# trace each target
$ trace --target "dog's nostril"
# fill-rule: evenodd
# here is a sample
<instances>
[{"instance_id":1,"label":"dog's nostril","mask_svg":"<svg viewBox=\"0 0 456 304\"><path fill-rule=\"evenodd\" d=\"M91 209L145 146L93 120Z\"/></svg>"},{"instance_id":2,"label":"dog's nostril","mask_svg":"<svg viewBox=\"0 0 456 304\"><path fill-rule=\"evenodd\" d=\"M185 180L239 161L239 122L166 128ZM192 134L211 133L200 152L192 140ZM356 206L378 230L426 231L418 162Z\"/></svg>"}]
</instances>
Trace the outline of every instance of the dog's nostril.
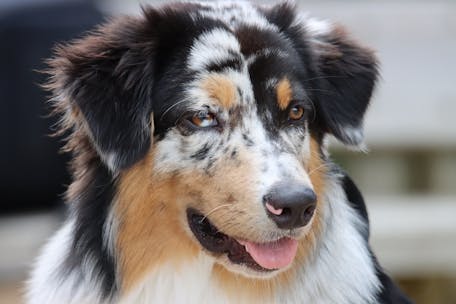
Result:
<instances>
[{"instance_id":1,"label":"dog's nostril","mask_svg":"<svg viewBox=\"0 0 456 304\"><path fill-rule=\"evenodd\" d=\"M313 204L310 205L310 206L305 209L304 213L307 214L313 214L314 210L315 212L315 207L317 207Z\"/></svg>"},{"instance_id":2,"label":"dog's nostril","mask_svg":"<svg viewBox=\"0 0 456 304\"><path fill-rule=\"evenodd\" d=\"M313 205L307 208L306 208L303 214L303 221L307 223L309 222L315 211L316 207L317 206Z\"/></svg>"},{"instance_id":3,"label":"dog's nostril","mask_svg":"<svg viewBox=\"0 0 456 304\"><path fill-rule=\"evenodd\" d=\"M279 228L286 229L290 229L304 226L308 224L314 213L316 206L316 196L313 190L303 185L290 183L288 184L281 184L276 186L271 189L270 193L264 196L263 201L269 217L276 223Z\"/></svg>"}]
</instances>

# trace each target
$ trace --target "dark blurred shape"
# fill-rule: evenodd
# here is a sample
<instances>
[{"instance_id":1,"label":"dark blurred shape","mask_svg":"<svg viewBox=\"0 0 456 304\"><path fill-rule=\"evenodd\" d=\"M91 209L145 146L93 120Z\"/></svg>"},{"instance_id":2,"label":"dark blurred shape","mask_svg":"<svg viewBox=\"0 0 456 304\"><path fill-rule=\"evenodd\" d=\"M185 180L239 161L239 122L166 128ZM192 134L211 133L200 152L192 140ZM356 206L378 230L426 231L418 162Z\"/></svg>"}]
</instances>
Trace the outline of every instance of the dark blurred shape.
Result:
<instances>
[{"instance_id":1,"label":"dark blurred shape","mask_svg":"<svg viewBox=\"0 0 456 304\"><path fill-rule=\"evenodd\" d=\"M52 56L52 49L55 44L76 38L102 20L102 16L90 1L58 1L54 3L48 0L44 2L34 1L33 5L18 4L16 8L9 7L7 11L0 11L0 141L0 212L17 211L28 209L38 209L54 206L61 201L61 196L70 180L66 168L68 155L63 155L58 152L62 145L61 138L51 138L52 128L56 121L57 117L47 118L50 109L46 102L47 93L39 86L46 81L47 76L36 71L46 69L44 60Z\"/></svg>"}]
</instances>

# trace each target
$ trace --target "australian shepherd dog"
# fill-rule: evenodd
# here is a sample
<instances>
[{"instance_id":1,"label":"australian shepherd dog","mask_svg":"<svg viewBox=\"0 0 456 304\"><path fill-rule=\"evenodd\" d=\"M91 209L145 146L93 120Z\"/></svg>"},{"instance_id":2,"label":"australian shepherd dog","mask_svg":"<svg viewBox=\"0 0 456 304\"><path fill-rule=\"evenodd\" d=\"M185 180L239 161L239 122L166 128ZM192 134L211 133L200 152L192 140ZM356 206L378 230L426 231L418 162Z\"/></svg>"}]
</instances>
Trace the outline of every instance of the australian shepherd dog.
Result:
<instances>
[{"instance_id":1,"label":"australian shepherd dog","mask_svg":"<svg viewBox=\"0 0 456 304\"><path fill-rule=\"evenodd\" d=\"M345 145L359 147L363 141L362 123L377 77L377 62L372 51L358 44L339 26L302 15L288 2L266 7L236 0L217 2L180 2L156 8L146 6L140 16L115 18L80 39L56 48L54 58L49 61L50 79L46 86L51 92L54 112L61 117L60 132L67 136L66 150L72 153L71 169L73 180L65 196L69 210L67 220L45 247L35 266L27 288L28 303L316 303L410 303L379 265L369 245L368 217L362 196L352 181L329 157L327 136L333 136Z\"/></svg>"}]
</instances>

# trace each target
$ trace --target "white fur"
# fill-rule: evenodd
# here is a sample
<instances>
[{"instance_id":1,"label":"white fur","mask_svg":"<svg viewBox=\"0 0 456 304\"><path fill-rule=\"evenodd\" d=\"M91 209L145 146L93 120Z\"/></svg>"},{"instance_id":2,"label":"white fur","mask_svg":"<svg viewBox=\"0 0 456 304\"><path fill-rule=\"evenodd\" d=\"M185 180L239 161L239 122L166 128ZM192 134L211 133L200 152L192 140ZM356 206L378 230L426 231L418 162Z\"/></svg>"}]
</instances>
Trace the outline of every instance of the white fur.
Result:
<instances>
[{"instance_id":1,"label":"white fur","mask_svg":"<svg viewBox=\"0 0 456 304\"><path fill-rule=\"evenodd\" d=\"M278 57L287 58L288 54L279 49L269 48L264 48L262 49L257 51L253 54L247 57L246 61L248 66L252 65L259 57L271 57L273 56ZM268 88L268 86L273 82L267 81L266 84L266 88Z\"/></svg>"},{"instance_id":2,"label":"white fur","mask_svg":"<svg viewBox=\"0 0 456 304\"><path fill-rule=\"evenodd\" d=\"M242 71L237 71L229 69L221 75L226 75L226 77L232 81L235 86L239 89L243 96L243 99L239 101L241 105L245 105L247 101L251 101L254 99L253 88L251 83L247 65L243 61Z\"/></svg>"},{"instance_id":3,"label":"white fur","mask_svg":"<svg viewBox=\"0 0 456 304\"><path fill-rule=\"evenodd\" d=\"M347 140L352 143L361 147L364 145L363 142L364 137L363 130L361 126L357 127L355 127L347 125L348 126L340 126L340 131Z\"/></svg>"},{"instance_id":4,"label":"white fur","mask_svg":"<svg viewBox=\"0 0 456 304\"><path fill-rule=\"evenodd\" d=\"M81 271L75 270L69 271L64 265L67 256L72 242L74 226L74 221L70 220L53 236L44 248L41 255L38 259L28 283L26 298L26 304L63 304L83 304L104 303L101 299L100 288L96 277L89 279L93 273L93 260L85 260L82 267L87 275L82 276Z\"/></svg>"},{"instance_id":5,"label":"white fur","mask_svg":"<svg viewBox=\"0 0 456 304\"><path fill-rule=\"evenodd\" d=\"M191 50L188 61L189 68L198 71L204 69L205 66L212 63L217 63L231 58L230 51L240 54L240 46L238 41L234 35L220 28L216 28L216 29L203 33L196 41L191 48Z\"/></svg>"},{"instance_id":6,"label":"white fur","mask_svg":"<svg viewBox=\"0 0 456 304\"><path fill-rule=\"evenodd\" d=\"M224 23L234 29L241 24L245 23L246 24L255 26L262 29L274 30L278 30L276 26L268 22L264 16L262 16L252 4L246 1L231 1L203 2L195 1L198 3L206 7L210 8L210 10L199 12L200 15L211 18L224 21Z\"/></svg>"},{"instance_id":7,"label":"white fur","mask_svg":"<svg viewBox=\"0 0 456 304\"><path fill-rule=\"evenodd\" d=\"M212 281L211 272L213 265L212 258L202 253L196 260L192 261L180 268L176 268L175 265L162 265L157 269L148 275L146 279L140 284L130 293L122 298L119 303L123 304L138 303L209 303L216 299L220 299L221 294L215 291L215 286ZM226 301L220 301L220 303L230 303Z\"/></svg>"},{"instance_id":8,"label":"white fur","mask_svg":"<svg viewBox=\"0 0 456 304\"><path fill-rule=\"evenodd\" d=\"M304 26L309 34L311 34L311 36L321 36L329 34L332 30L333 28L333 24L327 20L323 20L315 18L310 18L305 14L298 14L298 15L295 21L295 24L299 24Z\"/></svg>"},{"instance_id":9,"label":"white fur","mask_svg":"<svg viewBox=\"0 0 456 304\"><path fill-rule=\"evenodd\" d=\"M106 248L109 255L111 259L116 260L116 237L118 234L119 221L116 215L114 208L110 208L108 215L103 227L102 239L103 245L102 243L103 248ZM112 206L116 206L116 203L113 203Z\"/></svg>"},{"instance_id":10,"label":"white fur","mask_svg":"<svg viewBox=\"0 0 456 304\"><path fill-rule=\"evenodd\" d=\"M310 161L311 155L311 151L310 140L311 138L309 130L309 125L307 121L305 121L305 129L304 140L300 148L301 148L300 154L303 156L303 160L307 163ZM313 172L308 172L309 175L313 174L311 173ZM318 169L313 169L316 170Z\"/></svg>"},{"instance_id":11,"label":"white fur","mask_svg":"<svg viewBox=\"0 0 456 304\"><path fill-rule=\"evenodd\" d=\"M265 81L264 85L265 89L270 90L274 90L279 81L280 80L276 77L272 77Z\"/></svg>"},{"instance_id":12,"label":"white fur","mask_svg":"<svg viewBox=\"0 0 456 304\"><path fill-rule=\"evenodd\" d=\"M375 268L366 244L359 231L367 228L366 224L360 219L355 210L349 206L343 188L334 180L328 180L326 187L325 201L322 202L324 206L324 222L323 234L315 252L308 261L295 284L302 289L302 294L296 296L293 303L376 303L375 297L381 285L375 272Z\"/></svg>"},{"instance_id":13,"label":"white fur","mask_svg":"<svg viewBox=\"0 0 456 304\"><path fill-rule=\"evenodd\" d=\"M106 165L107 165L111 172L116 172L116 169L117 171L119 161L117 153L115 152L102 153L102 152L98 147L97 151L100 156L103 160Z\"/></svg>"}]
</instances>

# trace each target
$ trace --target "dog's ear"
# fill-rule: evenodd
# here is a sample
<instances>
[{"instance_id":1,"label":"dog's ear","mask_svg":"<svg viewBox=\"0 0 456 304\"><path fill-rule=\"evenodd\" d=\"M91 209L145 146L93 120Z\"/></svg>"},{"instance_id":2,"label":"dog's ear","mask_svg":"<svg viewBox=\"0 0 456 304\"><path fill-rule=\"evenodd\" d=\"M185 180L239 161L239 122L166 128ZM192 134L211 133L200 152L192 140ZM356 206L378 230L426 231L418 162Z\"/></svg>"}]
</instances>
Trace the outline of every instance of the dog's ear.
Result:
<instances>
[{"instance_id":1,"label":"dog's ear","mask_svg":"<svg viewBox=\"0 0 456 304\"><path fill-rule=\"evenodd\" d=\"M101 159L113 172L126 168L145 155L150 146L152 129L151 112L151 90L153 82L155 39L152 31L146 20L126 17L104 25L84 38L63 46L56 47L56 56L49 61L51 78L48 87L52 92L57 112L63 114L67 127L82 130L86 133ZM149 16L154 13L149 11Z\"/></svg>"},{"instance_id":2,"label":"dog's ear","mask_svg":"<svg viewBox=\"0 0 456 304\"><path fill-rule=\"evenodd\" d=\"M351 145L358 145L362 143L363 137L363 119L367 108L378 76L377 61L372 51L359 45L350 38L343 28L325 21L320 21L297 14L295 6L285 1L265 11L266 17L291 39L305 66L313 71L308 79L303 79L305 86L315 93L314 96L318 97L316 105L321 127L326 132L331 133L343 143Z\"/></svg>"},{"instance_id":3,"label":"dog's ear","mask_svg":"<svg viewBox=\"0 0 456 304\"><path fill-rule=\"evenodd\" d=\"M343 143L351 145L360 145L363 140L363 118L370 101L373 90L378 76L377 61L372 51L359 45L350 38L343 28L324 22L310 19L305 22L305 34L310 44L308 51L316 64L315 68L316 74L310 82L311 86L317 88L318 102L316 106L327 132L331 133Z\"/></svg>"}]
</instances>

